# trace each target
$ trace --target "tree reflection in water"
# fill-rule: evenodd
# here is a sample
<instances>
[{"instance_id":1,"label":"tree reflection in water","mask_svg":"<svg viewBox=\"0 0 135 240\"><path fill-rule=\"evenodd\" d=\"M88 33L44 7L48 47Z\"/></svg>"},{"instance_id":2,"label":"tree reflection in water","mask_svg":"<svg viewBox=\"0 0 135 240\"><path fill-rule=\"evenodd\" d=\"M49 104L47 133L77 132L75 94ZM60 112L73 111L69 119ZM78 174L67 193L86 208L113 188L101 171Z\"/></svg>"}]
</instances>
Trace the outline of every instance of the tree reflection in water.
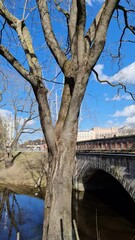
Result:
<instances>
[{"instance_id":1,"label":"tree reflection in water","mask_svg":"<svg viewBox=\"0 0 135 240\"><path fill-rule=\"evenodd\" d=\"M3 240L15 240L18 232L20 233L20 236L21 240L27 240L31 239L32 240L36 239L37 240L41 240L42 238L42 231L44 202L43 200L29 196L17 194L6 188L4 188L0 193L0 239Z\"/></svg>"}]
</instances>

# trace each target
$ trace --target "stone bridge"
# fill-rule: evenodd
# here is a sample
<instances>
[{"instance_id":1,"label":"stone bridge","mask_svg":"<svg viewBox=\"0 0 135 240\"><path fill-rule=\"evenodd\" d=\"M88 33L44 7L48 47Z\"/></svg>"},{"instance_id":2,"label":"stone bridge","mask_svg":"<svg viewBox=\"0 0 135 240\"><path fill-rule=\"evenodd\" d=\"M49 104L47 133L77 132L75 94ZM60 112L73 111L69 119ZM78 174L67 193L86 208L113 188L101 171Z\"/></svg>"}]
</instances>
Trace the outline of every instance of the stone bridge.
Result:
<instances>
[{"instance_id":1,"label":"stone bridge","mask_svg":"<svg viewBox=\"0 0 135 240\"><path fill-rule=\"evenodd\" d=\"M76 164L73 182L73 188L79 191L83 191L88 188L87 187L87 183L95 172L100 170L105 172L110 175L118 181L130 195L135 202L135 154L121 153L116 153L118 154L112 153L79 153L77 154L76 155Z\"/></svg>"}]
</instances>

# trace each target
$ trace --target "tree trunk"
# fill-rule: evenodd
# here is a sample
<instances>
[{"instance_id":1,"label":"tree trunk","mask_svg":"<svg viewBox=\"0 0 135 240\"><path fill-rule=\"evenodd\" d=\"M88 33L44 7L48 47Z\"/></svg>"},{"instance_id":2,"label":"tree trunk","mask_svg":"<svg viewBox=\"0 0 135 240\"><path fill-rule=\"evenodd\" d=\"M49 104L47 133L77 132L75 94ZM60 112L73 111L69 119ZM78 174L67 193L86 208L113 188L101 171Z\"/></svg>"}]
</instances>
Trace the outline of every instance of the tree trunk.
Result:
<instances>
[{"instance_id":1,"label":"tree trunk","mask_svg":"<svg viewBox=\"0 0 135 240\"><path fill-rule=\"evenodd\" d=\"M4 159L5 157L5 168L8 168L12 166L14 161L14 159L11 151L7 151L5 154Z\"/></svg>"},{"instance_id":2,"label":"tree trunk","mask_svg":"<svg viewBox=\"0 0 135 240\"><path fill-rule=\"evenodd\" d=\"M65 140L57 142L57 148L54 156L50 156L50 164L48 176L48 183L46 192L45 203L45 216L43 234L43 240L72 240L72 210L71 212L72 204L72 178L74 165L75 153L75 144L73 144L73 141L65 145Z\"/></svg>"}]
</instances>

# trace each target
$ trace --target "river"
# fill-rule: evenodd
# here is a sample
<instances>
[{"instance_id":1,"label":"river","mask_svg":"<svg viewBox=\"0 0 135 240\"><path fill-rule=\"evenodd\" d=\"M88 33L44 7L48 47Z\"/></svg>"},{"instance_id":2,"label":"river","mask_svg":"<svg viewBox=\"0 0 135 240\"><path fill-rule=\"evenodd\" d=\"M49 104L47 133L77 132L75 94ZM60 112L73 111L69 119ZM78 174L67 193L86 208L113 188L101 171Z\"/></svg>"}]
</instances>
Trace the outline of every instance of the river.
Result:
<instances>
[{"instance_id":1,"label":"river","mask_svg":"<svg viewBox=\"0 0 135 240\"><path fill-rule=\"evenodd\" d=\"M119 189L105 191L105 190L97 189L99 190L91 190L85 193L83 199L76 193L74 193L73 207L74 217L76 220L78 227L79 235L81 240L135 240L135 205L129 196L124 192ZM44 205L44 200L35 196L31 196L27 193L28 194L19 194L6 188L1 188L0 197L0 240L16 240L17 232L19 232L22 240L42 240L42 232Z\"/></svg>"},{"instance_id":2,"label":"river","mask_svg":"<svg viewBox=\"0 0 135 240\"><path fill-rule=\"evenodd\" d=\"M28 195L15 193L9 189L5 188L1 188L0 199L0 240L16 240L17 238L17 232L20 236L20 240L41 240L42 238L43 217L44 207L44 203L43 199L42 199Z\"/></svg>"}]
</instances>

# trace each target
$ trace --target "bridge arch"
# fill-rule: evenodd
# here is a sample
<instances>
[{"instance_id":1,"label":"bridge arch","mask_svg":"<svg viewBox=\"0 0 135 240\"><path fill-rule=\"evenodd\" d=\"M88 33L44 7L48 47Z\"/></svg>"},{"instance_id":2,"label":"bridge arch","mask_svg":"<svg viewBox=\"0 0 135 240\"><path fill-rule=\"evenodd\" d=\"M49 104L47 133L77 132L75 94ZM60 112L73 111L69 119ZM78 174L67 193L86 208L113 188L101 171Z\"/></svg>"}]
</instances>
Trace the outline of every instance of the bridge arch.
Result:
<instances>
[{"instance_id":1,"label":"bridge arch","mask_svg":"<svg viewBox=\"0 0 135 240\"><path fill-rule=\"evenodd\" d=\"M102 169L91 169L90 172L91 173L87 173L87 177L84 176L82 180L82 181L84 188L85 191L90 190L96 190L94 189L101 190L106 190L106 191L110 190L114 190L122 189L127 192L120 182L118 181L116 177L115 177L111 174L109 172L105 171Z\"/></svg>"},{"instance_id":2,"label":"bridge arch","mask_svg":"<svg viewBox=\"0 0 135 240\"><path fill-rule=\"evenodd\" d=\"M99 170L103 171L110 175L120 183L126 191L127 191L134 201L135 201L135 190L133 182L135 182L128 179L128 175L126 171L126 167L125 166L115 165L112 159L103 159L102 156L98 155L99 156L93 155L78 155L76 161L76 166L74 178L74 188L79 191L85 191L87 181L91 178L94 173L95 172Z\"/></svg>"}]
</instances>

